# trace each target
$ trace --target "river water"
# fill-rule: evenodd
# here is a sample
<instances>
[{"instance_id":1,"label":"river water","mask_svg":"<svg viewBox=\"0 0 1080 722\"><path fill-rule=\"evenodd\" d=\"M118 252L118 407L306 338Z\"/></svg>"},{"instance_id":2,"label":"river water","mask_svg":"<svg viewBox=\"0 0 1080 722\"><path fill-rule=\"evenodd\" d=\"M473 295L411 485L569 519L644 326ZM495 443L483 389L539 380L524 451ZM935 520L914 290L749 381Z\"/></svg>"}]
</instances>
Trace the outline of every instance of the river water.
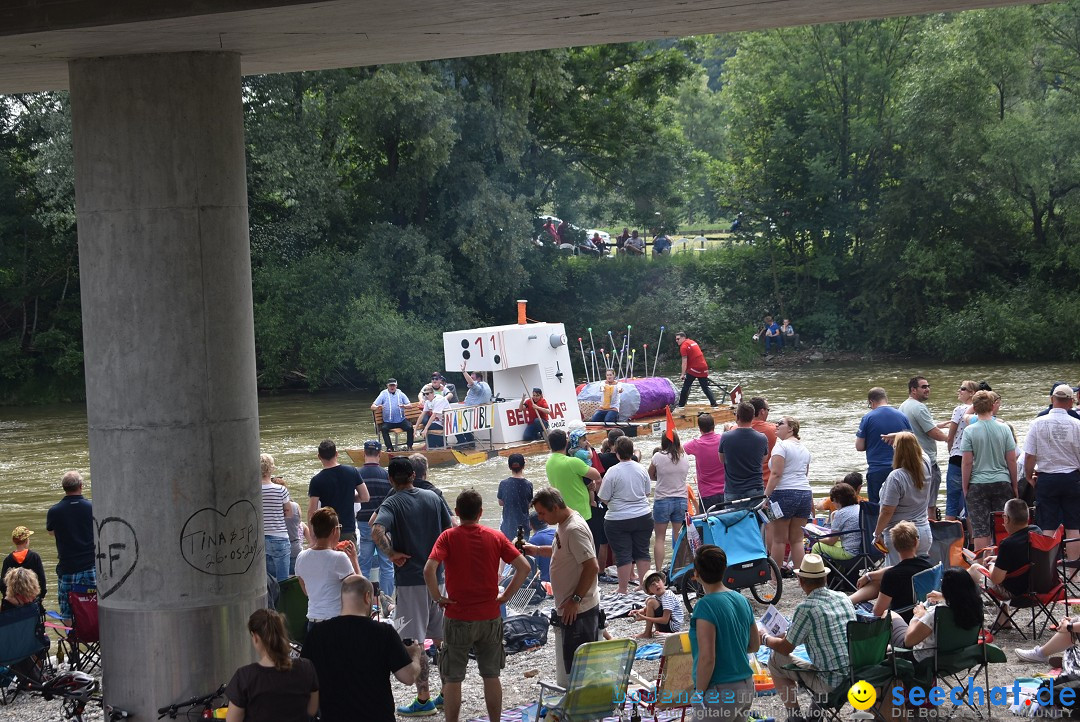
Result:
<instances>
[{"instance_id":1,"label":"river water","mask_svg":"<svg viewBox=\"0 0 1080 722\"><path fill-rule=\"evenodd\" d=\"M802 440L813 456L809 475L817 495L824 495L832 483L851 471L865 471L865 456L854 449L854 433L866 408L866 391L873 386L884 386L895 406L906 398L907 380L917 372L927 377L932 387L929 406L936 421L947 420L956 404L956 392L963 379L986 380L1003 396L1001 418L1013 424L1022 442L1032 418L1047 405L1051 384L1056 380L1080 381L1080 365L918 366L889 363L819 364L802 367L727 373L726 381L742 381L747 396L764 395L770 403L773 422L786 414L800 419ZM85 406L77 404L0 408L0 535L3 539L18 524L37 531L30 544L43 556L49 577L50 607L55 587L55 547L44 527L46 510L62 496L59 480L66 469L83 469L92 499L95 480L90 476ZM361 393L325 393L317 394L270 394L260 397L261 448L274 456L294 498L306 509L307 480L320 469L315 447L323 438L333 438L341 449L360 446L365 439L375 438L369 408L374 396ZM487 505L484 522L498 528L500 513L495 497L499 481L508 475L504 459L498 457L479 465L432 469L431 480L444 491L451 503L457 492L471 486L482 492ZM528 458L526 470L536 489L543 485L543 455ZM646 458L659 443L659 436L636 438L636 446ZM153 487L154 461L147 459L147 485ZM947 456L942 443L938 453L943 472ZM683 433L688 438L697 434L696 430Z\"/></svg>"}]
</instances>

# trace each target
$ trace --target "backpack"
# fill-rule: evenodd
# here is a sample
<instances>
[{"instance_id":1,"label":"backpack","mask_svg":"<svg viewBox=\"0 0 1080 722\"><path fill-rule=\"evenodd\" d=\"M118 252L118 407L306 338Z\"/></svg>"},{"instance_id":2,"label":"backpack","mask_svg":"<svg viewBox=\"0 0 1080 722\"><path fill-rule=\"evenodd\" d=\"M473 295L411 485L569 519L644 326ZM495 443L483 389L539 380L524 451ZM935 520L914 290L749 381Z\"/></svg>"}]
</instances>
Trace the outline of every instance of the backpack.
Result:
<instances>
[{"instance_id":1,"label":"backpack","mask_svg":"<svg viewBox=\"0 0 1080 722\"><path fill-rule=\"evenodd\" d=\"M510 616L503 620L503 631L504 647L507 654L511 654L542 646L547 642L549 623L548 619L538 613Z\"/></svg>"}]
</instances>

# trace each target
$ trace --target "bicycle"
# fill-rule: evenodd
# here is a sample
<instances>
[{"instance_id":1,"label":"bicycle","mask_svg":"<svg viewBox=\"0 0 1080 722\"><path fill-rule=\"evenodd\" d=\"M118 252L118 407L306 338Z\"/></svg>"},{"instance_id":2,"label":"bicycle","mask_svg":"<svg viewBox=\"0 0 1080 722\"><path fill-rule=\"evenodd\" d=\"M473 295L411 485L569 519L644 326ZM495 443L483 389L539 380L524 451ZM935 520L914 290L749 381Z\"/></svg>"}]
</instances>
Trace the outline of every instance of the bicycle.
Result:
<instances>
[{"instance_id":1,"label":"bicycle","mask_svg":"<svg viewBox=\"0 0 1080 722\"><path fill-rule=\"evenodd\" d=\"M128 712L104 703L103 698L98 694L99 682L93 677L81 671L70 671L61 673L42 681L35 680L24 677L20 677L20 689L48 701L60 698L63 719L84 722L83 714L88 704L100 705L104 711L109 722L117 722L132 716Z\"/></svg>"},{"instance_id":2,"label":"bicycle","mask_svg":"<svg viewBox=\"0 0 1080 722\"><path fill-rule=\"evenodd\" d=\"M213 719L214 701L223 697L227 684L221 684L216 691L207 695L193 697L185 701L171 704L158 709L158 719L177 719L180 712L186 708L202 707L200 719ZM183 715L190 720L193 710L189 709Z\"/></svg>"}]
</instances>

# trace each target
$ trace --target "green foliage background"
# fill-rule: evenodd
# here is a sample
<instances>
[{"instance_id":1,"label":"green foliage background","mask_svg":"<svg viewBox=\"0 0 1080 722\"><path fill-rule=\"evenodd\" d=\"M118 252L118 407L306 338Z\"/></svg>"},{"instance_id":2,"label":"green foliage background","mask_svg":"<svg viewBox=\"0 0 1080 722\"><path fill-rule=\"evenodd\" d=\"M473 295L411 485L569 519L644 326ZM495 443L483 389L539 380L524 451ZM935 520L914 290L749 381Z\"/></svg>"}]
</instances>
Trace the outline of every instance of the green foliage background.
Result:
<instances>
[{"instance_id":1,"label":"green foliage background","mask_svg":"<svg viewBox=\"0 0 1080 722\"><path fill-rule=\"evenodd\" d=\"M1080 242L1080 1L1038 6L388 66L247 78L244 89L256 331L260 385L265 388L371 386L392 373L411 387L439 365L442 330L512 321L514 298L529 298L531 316L566 322L570 334L635 326L636 342L654 344L659 326L685 328L705 345L710 357L750 362L749 334L765 313L791 316L804 339L826 348L914 353L946 360L1080 358ZM82 356L70 125L66 94L0 95L0 400L41 401L81 396ZM530 243L536 214L550 212L584 227L651 227L718 228L741 212L742 229L726 247L657 260L572 258Z\"/></svg>"}]
</instances>

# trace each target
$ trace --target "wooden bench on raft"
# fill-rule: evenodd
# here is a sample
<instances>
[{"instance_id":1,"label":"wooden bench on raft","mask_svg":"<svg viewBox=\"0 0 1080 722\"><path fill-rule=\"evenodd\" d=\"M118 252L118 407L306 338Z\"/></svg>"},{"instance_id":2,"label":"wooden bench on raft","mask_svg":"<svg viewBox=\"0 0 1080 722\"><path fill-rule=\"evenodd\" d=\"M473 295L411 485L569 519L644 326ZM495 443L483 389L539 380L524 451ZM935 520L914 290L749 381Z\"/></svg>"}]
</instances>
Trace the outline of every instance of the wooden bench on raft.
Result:
<instances>
[{"instance_id":1,"label":"wooden bench on raft","mask_svg":"<svg viewBox=\"0 0 1080 722\"><path fill-rule=\"evenodd\" d=\"M405 418L414 426L414 432L419 431L417 427L422 408L422 404L418 403L410 403L403 408ZM381 432L381 425L383 422L383 408L380 406L372 410L372 417L377 439L382 443ZM403 431L391 429L390 432L393 436L393 442L396 449L401 443L401 437L404 433Z\"/></svg>"}]
</instances>

